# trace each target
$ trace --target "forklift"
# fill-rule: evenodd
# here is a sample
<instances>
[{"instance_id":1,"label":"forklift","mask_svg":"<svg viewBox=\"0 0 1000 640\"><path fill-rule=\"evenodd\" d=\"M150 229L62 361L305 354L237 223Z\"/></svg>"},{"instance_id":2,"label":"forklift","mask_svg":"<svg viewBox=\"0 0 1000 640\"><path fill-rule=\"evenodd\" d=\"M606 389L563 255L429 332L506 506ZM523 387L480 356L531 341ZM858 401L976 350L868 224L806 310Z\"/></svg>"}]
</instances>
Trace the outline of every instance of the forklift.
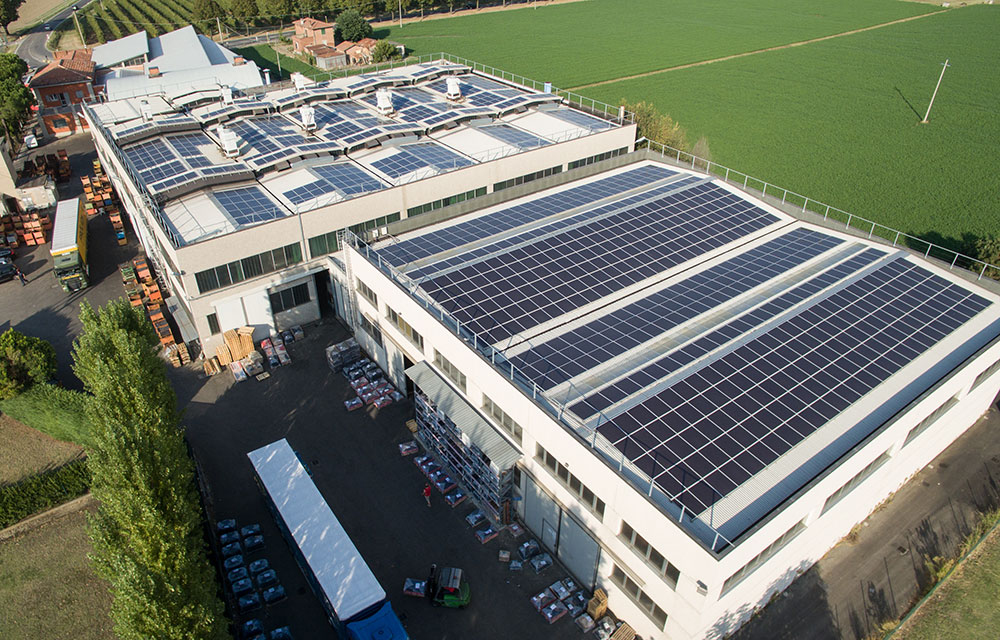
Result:
<instances>
[{"instance_id":1,"label":"forklift","mask_svg":"<svg viewBox=\"0 0 1000 640\"><path fill-rule=\"evenodd\" d=\"M431 568L427 583L427 593L432 606L442 606L450 608L465 608L471 600L471 589L464 577L463 569L448 567L438 568L435 563Z\"/></svg>"}]
</instances>

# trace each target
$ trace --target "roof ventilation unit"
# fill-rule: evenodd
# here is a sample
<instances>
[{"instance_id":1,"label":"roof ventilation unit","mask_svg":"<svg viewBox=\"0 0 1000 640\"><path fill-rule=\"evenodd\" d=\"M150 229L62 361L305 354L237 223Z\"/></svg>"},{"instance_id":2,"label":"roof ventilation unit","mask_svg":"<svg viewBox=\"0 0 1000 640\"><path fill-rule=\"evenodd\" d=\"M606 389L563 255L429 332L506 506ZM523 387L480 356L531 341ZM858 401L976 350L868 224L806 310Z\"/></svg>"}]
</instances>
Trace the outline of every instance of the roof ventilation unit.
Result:
<instances>
[{"instance_id":1,"label":"roof ventilation unit","mask_svg":"<svg viewBox=\"0 0 1000 640\"><path fill-rule=\"evenodd\" d=\"M376 91L376 109L380 115L388 116L394 114L394 109L392 103L392 93L386 89L380 89Z\"/></svg>"},{"instance_id":2,"label":"roof ventilation unit","mask_svg":"<svg viewBox=\"0 0 1000 640\"><path fill-rule=\"evenodd\" d=\"M463 96L461 92L460 84L457 78L449 77L446 80L446 99L457 102L462 100Z\"/></svg>"},{"instance_id":3,"label":"roof ventilation unit","mask_svg":"<svg viewBox=\"0 0 1000 640\"><path fill-rule=\"evenodd\" d=\"M306 77L302 73L296 72L290 76L294 84L296 92L301 92L305 89L307 81Z\"/></svg>"},{"instance_id":4,"label":"roof ventilation unit","mask_svg":"<svg viewBox=\"0 0 1000 640\"><path fill-rule=\"evenodd\" d=\"M301 125L305 132L310 133L314 132L317 127L315 119L315 110L312 106L306 105L300 108L300 113Z\"/></svg>"},{"instance_id":5,"label":"roof ventilation unit","mask_svg":"<svg viewBox=\"0 0 1000 640\"><path fill-rule=\"evenodd\" d=\"M140 100L140 111L143 122L148 122L152 121L153 117L152 110L147 100L143 99L144 100Z\"/></svg>"},{"instance_id":6,"label":"roof ventilation unit","mask_svg":"<svg viewBox=\"0 0 1000 640\"><path fill-rule=\"evenodd\" d=\"M238 138L235 132L226 128L220 124L217 129L219 137L225 156L229 158L234 158L238 156L240 152Z\"/></svg>"},{"instance_id":7,"label":"roof ventilation unit","mask_svg":"<svg viewBox=\"0 0 1000 640\"><path fill-rule=\"evenodd\" d=\"M229 85L220 87L221 98L223 103L229 105L233 104L233 90Z\"/></svg>"}]
</instances>

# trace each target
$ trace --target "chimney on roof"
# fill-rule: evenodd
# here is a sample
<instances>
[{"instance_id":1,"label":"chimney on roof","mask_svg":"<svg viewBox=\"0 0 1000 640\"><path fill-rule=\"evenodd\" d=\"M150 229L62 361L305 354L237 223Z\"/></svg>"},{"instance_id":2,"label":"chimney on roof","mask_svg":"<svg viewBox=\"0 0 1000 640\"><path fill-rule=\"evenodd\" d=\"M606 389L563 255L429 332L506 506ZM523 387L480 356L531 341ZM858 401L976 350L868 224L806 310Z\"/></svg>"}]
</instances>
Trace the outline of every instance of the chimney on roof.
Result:
<instances>
[{"instance_id":1,"label":"chimney on roof","mask_svg":"<svg viewBox=\"0 0 1000 640\"><path fill-rule=\"evenodd\" d=\"M149 66L148 69L148 78L156 78L161 76L160 70L159 70L158 66Z\"/></svg>"},{"instance_id":2,"label":"chimney on roof","mask_svg":"<svg viewBox=\"0 0 1000 640\"><path fill-rule=\"evenodd\" d=\"M228 105L233 103L233 92L232 87L228 86L221 86L220 88L221 98L223 103Z\"/></svg>"},{"instance_id":3,"label":"chimney on roof","mask_svg":"<svg viewBox=\"0 0 1000 640\"><path fill-rule=\"evenodd\" d=\"M218 134L225 156L229 158L234 158L238 156L240 152L240 148L239 140L235 132L226 128L224 125L220 124L217 129Z\"/></svg>"},{"instance_id":4,"label":"chimney on roof","mask_svg":"<svg viewBox=\"0 0 1000 640\"><path fill-rule=\"evenodd\" d=\"M388 90L384 88L381 88L376 91L376 109L378 113L385 116L389 116L393 114L394 110L392 102L392 93Z\"/></svg>"},{"instance_id":5,"label":"chimney on roof","mask_svg":"<svg viewBox=\"0 0 1000 640\"><path fill-rule=\"evenodd\" d=\"M300 110L301 125L307 133L311 133L315 131L317 127L315 119L315 109L309 105L304 105Z\"/></svg>"},{"instance_id":6,"label":"chimney on roof","mask_svg":"<svg viewBox=\"0 0 1000 640\"><path fill-rule=\"evenodd\" d=\"M446 80L446 99L457 102L462 100L463 97L461 91L460 84L457 78L453 77L448 77Z\"/></svg>"},{"instance_id":7,"label":"chimney on roof","mask_svg":"<svg viewBox=\"0 0 1000 640\"><path fill-rule=\"evenodd\" d=\"M233 61L233 66L237 66L245 64L245 58L242 56L236 56Z\"/></svg>"},{"instance_id":8,"label":"chimney on roof","mask_svg":"<svg viewBox=\"0 0 1000 640\"><path fill-rule=\"evenodd\" d=\"M296 72L291 75L291 78L294 84L296 91L300 92L304 90L306 85L306 78L302 73Z\"/></svg>"},{"instance_id":9,"label":"chimney on roof","mask_svg":"<svg viewBox=\"0 0 1000 640\"><path fill-rule=\"evenodd\" d=\"M140 101L140 111L143 122L148 122L152 121L153 117L152 110L147 100L144 99Z\"/></svg>"}]
</instances>

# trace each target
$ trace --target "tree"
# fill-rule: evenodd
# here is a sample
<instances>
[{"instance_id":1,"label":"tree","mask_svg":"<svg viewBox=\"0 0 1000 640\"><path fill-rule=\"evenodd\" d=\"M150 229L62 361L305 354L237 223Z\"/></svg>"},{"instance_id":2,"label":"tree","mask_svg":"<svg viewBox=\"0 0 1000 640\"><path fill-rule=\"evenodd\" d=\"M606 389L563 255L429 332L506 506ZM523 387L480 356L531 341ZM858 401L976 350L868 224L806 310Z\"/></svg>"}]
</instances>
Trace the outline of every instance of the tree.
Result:
<instances>
[{"instance_id":1,"label":"tree","mask_svg":"<svg viewBox=\"0 0 1000 640\"><path fill-rule=\"evenodd\" d=\"M27 73L28 67L27 63L21 58L13 53L2 53L0 56L0 79L13 78L19 80Z\"/></svg>"},{"instance_id":2,"label":"tree","mask_svg":"<svg viewBox=\"0 0 1000 640\"><path fill-rule=\"evenodd\" d=\"M94 550L90 557L98 574L109 582L112 595L111 616L117 636L122 639L221 640L228 635L213 570L208 561L204 544L201 514L194 477L194 465L187 452L176 406L176 396L168 381L163 361L158 356L158 338L142 311L119 299L96 311L86 301L81 306L82 334L73 342L74 370L91 395L85 412L92 426L92 446L87 455L92 478L92 492L100 505L88 524Z\"/></svg>"},{"instance_id":3,"label":"tree","mask_svg":"<svg viewBox=\"0 0 1000 640\"><path fill-rule=\"evenodd\" d=\"M623 100L620 104L624 107L626 111L631 111L635 116L635 121L637 125L637 138L644 138L678 149L687 149L686 133L679 124L673 121L669 115L659 113L653 104L645 102L629 103Z\"/></svg>"},{"instance_id":4,"label":"tree","mask_svg":"<svg viewBox=\"0 0 1000 640\"><path fill-rule=\"evenodd\" d=\"M372 36L373 31L371 25L365 20L357 10L349 9L342 12L337 18L336 24L343 39L356 42L364 38Z\"/></svg>"},{"instance_id":5,"label":"tree","mask_svg":"<svg viewBox=\"0 0 1000 640\"><path fill-rule=\"evenodd\" d=\"M218 18L223 18L226 14L225 10L214 0L200 0L195 4L193 14L194 20L200 22L213 22L211 26L215 26L214 21Z\"/></svg>"},{"instance_id":6,"label":"tree","mask_svg":"<svg viewBox=\"0 0 1000 640\"><path fill-rule=\"evenodd\" d=\"M13 329L9 329L0 336L0 400L8 399L19 394L34 384L46 383L54 377L56 372L56 357L54 348L46 341L36 337L25 335Z\"/></svg>"},{"instance_id":7,"label":"tree","mask_svg":"<svg viewBox=\"0 0 1000 640\"><path fill-rule=\"evenodd\" d=\"M283 24L284 18L291 15L295 9L295 5L293 0L257 0L258 15L263 17L278 18Z\"/></svg>"},{"instance_id":8,"label":"tree","mask_svg":"<svg viewBox=\"0 0 1000 640\"><path fill-rule=\"evenodd\" d=\"M258 8L255 0L228 0L228 11L236 19L245 21L258 15Z\"/></svg>"},{"instance_id":9,"label":"tree","mask_svg":"<svg viewBox=\"0 0 1000 640\"><path fill-rule=\"evenodd\" d=\"M0 78L0 119L12 139L19 139L23 123L29 112L30 108L35 102L32 92L21 82L20 78Z\"/></svg>"},{"instance_id":10,"label":"tree","mask_svg":"<svg viewBox=\"0 0 1000 640\"><path fill-rule=\"evenodd\" d=\"M398 59L400 56L398 49L393 44L386 40L379 40L373 48L373 62L378 63L390 60Z\"/></svg>"},{"instance_id":11,"label":"tree","mask_svg":"<svg viewBox=\"0 0 1000 640\"><path fill-rule=\"evenodd\" d=\"M23 4L24 0L0 0L0 22L3 26L5 32L9 37L10 33L8 28L9 24L17 20L19 12L19 7Z\"/></svg>"},{"instance_id":12,"label":"tree","mask_svg":"<svg viewBox=\"0 0 1000 640\"><path fill-rule=\"evenodd\" d=\"M972 250L973 256L982 261L992 265L1000 266L1000 237L993 235L988 235L976 239L972 245ZM1000 280L1000 270L993 268L986 268L985 275L993 279Z\"/></svg>"}]
</instances>

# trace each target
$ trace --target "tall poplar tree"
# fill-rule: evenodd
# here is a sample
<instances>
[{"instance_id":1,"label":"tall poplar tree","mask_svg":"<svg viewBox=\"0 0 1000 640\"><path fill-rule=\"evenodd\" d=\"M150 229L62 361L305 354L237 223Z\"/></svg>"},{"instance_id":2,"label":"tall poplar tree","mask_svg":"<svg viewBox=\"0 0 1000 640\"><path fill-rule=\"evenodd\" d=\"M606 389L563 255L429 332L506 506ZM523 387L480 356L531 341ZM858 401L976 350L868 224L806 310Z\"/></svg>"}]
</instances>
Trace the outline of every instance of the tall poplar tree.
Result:
<instances>
[{"instance_id":1,"label":"tall poplar tree","mask_svg":"<svg viewBox=\"0 0 1000 640\"><path fill-rule=\"evenodd\" d=\"M193 466L184 442L174 392L167 379L164 362L157 355L159 344L151 324L141 310L120 299L96 311L86 302L81 305L82 334L74 343L74 370L91 394L86 413L92 425L93 448L87 457L93 479L92 492L100 506L90 521L89 532L95 548L91 558L99 574L109 582L113 598L111 614L117 636L122 639L209 640L226 638L226 623L212 567L207 560Z\"/></svg>"}]
</instances>

